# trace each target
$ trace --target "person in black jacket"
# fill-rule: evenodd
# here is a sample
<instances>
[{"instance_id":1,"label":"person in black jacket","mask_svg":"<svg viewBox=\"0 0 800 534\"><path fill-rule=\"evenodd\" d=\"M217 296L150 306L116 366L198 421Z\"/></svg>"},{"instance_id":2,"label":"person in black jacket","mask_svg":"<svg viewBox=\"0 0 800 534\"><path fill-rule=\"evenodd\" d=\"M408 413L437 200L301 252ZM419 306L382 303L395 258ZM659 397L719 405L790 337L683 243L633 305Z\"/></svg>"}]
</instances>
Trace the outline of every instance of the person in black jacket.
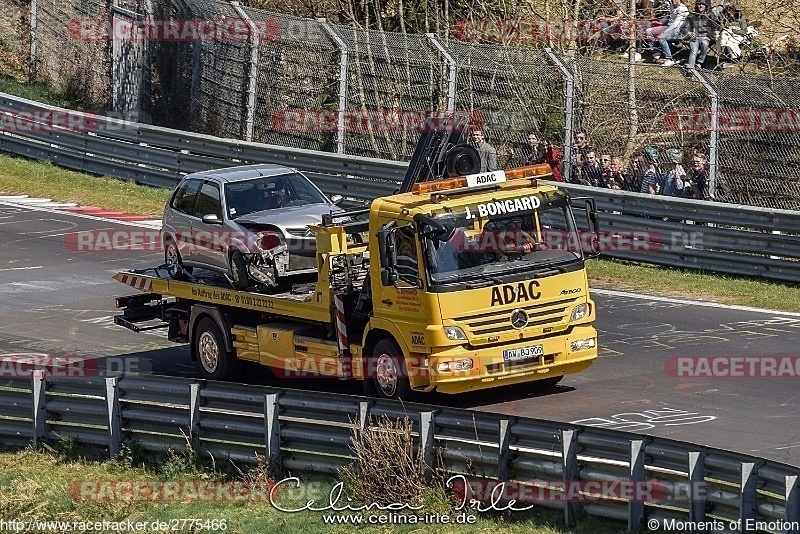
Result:
<instances>
[{"instance_id":1,"label":"person in black jacket","mask_svg":"<svg viewBox=\"0 0 800 534\"><path fill-rule=\"evenodd\" d=\"M715 18L711 11L709 0L698 0L695 6L695 11L689 15L688 20L689 25L690 53L687 65L688 69L694 69L696 64L701 66L704 62L710 46L711 41L714 37L717 26Z\"/></svg>"}]
</instances>

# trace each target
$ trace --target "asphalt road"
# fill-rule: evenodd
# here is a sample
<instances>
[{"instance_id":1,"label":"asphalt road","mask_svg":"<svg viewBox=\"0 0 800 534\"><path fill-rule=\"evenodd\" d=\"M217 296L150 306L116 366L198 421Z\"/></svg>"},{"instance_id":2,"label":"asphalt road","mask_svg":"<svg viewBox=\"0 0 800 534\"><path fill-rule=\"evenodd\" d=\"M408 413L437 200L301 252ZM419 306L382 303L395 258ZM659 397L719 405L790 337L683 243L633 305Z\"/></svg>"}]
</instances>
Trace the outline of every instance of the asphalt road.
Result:
<instances>
[{"instance_id":1,"label":"asphalt road","mask_svg":"<svg viewBox=\"0 0 800 534\"><path fill-rule=\"evenodd\" d=\"M601 356L590 370L566 378L559 387L543 391L531 385L508 387L455 396L431 395L423 402L592 425L686 440L800 465L800 396L795 378L675 377L676 357L796 357L800 339L800 315L716 307L689 302L596 291ZM77 230L137 229L131 226L73 215L22 208L0 203L0 354L31 353L86 356L102 360L113 370L129 370L187 377L199 376L185 346L170 343L161 331L138 335L113 324L114 296L131 293L111 278L119 269L153 267L163 260L161 253L136 251L123 252L75 251L66 235ZM283 385L359 394L357 384L332 380L307 380ZM255 377L255 382L277 384L271 377Z\"/></svg>"}]
</instances>

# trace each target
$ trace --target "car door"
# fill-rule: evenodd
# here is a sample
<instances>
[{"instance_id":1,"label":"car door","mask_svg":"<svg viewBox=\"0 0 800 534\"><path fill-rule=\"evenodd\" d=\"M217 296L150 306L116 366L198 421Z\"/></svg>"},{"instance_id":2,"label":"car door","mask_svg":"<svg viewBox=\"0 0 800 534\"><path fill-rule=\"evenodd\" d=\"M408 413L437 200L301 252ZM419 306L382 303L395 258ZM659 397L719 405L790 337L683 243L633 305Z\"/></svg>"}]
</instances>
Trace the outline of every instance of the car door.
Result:
<instances>
[{"instance_id":1,"label":"car door","mask_svg":"<svg viewBox=\"0 0 800 534\"><path fill-rule=\"evenodd\" d=\"M225 245L227 241L222 223L223 219L220 185L214 181L206 180L200 188L195 209L195 216L192 220L192 233L194 238L195 262L223 272L227 270L227 249ZM204 223L202 218L210 215L216 215L218 223Z\"/></svg>"},{"instance_id":2,"label":"car door","mask_svg":"<svg viewBox=\"0 0 800 534\"><path fill-rule=\"evenodd\" d=\"M164 222L164 229L174 236L182 259L187 264L193 261L195 253L193 241L191 234L197 196L202 184L202 179L187 179L179 187L172 199L169 206L165 211Z\"/></svg>"}]
</instances>

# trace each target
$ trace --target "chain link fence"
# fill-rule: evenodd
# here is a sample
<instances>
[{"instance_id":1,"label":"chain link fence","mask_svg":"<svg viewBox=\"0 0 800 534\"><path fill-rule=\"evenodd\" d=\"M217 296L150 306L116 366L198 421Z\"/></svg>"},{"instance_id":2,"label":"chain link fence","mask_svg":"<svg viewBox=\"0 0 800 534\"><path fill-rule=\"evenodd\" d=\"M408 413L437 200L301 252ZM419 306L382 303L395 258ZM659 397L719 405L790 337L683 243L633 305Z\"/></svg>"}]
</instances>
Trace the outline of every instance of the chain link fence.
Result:
<instances>
[{"instance_id":1,"label":"chain link fence","mask_svg":"<svg viewBox=\"0 0 800 534\"><path fill-rule=\"evenodd\" d=\"M466 42L440 36L386 32L263 11L220 0L80 0L32 0L33 52L38 77L62 89L73 88L121 113L141 112L159 125L276 145L408 161L421 131L435 123L426 120L449 112L466 113L497 149L501 165L514 164L529 131L539 131L556 145L571 147L576 130L587 131L597 152L620 156L634 175L642 172L634 163L645 147L655 147L663 157L669 149L681 149L686 169L694 151L708 155L717 200L776 208L800 209L800 80L708 71L689 72L620 60L561 55L526 41L505 46ZM116 29L116 21L178 27L177 35L163 31L145 39L124 39ZM86 39L86 21L105 21L115 18L110 37Z\"/></svg>"}]
</instances>

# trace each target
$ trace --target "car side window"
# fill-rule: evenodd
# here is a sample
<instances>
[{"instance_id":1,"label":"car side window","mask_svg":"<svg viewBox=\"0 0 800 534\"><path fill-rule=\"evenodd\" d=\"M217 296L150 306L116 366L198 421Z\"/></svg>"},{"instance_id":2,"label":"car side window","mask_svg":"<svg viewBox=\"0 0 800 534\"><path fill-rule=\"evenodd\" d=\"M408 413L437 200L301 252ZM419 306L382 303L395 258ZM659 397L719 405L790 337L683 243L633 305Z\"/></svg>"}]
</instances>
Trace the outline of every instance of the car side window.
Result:
<instances>
[{"instance_id":1,"label":"car side window","mask_svg":"<svg viewBox=\"0 0 800 534\"><path fill-rule=\"evenodd\" d=\"M196 210L197 217L202 217L206 215L214 214L222 221L222 211L219 187L215 184L209 182L205 182L200 190Z\"/></svg>"},{"instance_id":2,"label":"car side window","mask_svg":"<svg viewBox=\"0 0 800 534\"><path fill-rule=\"evenodd\" d=\"M188 180L179 188L174 197L171 206L176 210L192 216L194 211L196 197L202 183L200 180Z\"/></svg>"}]
</instances>

